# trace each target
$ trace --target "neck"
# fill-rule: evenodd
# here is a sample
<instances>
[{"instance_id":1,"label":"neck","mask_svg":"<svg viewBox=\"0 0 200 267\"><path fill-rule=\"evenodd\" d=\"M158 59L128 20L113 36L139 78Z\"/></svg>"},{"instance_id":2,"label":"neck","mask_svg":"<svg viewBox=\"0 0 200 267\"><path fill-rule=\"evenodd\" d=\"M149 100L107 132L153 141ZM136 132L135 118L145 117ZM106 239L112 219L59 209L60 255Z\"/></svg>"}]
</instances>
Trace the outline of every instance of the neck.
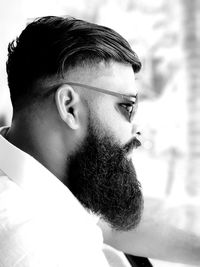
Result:
<instances>
[{"instance_id":1,"label":"neck","mask_svg":"<svg viewBox=\"0 0 200 267\"><path fill-rule=\"evenodd\" d=\"M42 124L38 125L37 123L31 122L31 125L24 120L21 119L13 121L12 125L8 131L6 137L8 141L26 153L27 153L33 157L43 165L57 177L61 180L63 180L65 176L66 172L66 158L64 154L64 150L63 146L59 141L55 132L52 133L52 129L46 129Z\"/></svg>"}]
</instances>

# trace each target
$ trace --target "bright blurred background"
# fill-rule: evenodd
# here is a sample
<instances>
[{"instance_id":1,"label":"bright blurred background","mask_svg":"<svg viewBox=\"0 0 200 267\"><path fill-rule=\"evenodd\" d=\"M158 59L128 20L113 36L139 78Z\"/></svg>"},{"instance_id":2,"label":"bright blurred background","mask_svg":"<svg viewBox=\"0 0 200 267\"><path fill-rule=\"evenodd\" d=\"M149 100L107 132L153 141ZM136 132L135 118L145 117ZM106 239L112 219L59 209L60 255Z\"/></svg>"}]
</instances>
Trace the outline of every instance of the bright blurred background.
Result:
<instances>
[{"instance_id":1,"label":"bright blurred background","mask_svg":"<svg viewBox=\"0 0 200 267\"><path fill-rule=\"evenodd\" d=\"M159 0L155 1L141 0L36 0L0 0L0 34L1 38L0 49L0 125L10 124L12 113L7 84L5 66L7 55L7 46L10 41L20 34L27 22L36 17L46 15L69 15L113 28L125 37L142 60L143 68L138 77L138 84L140 92L140 105L137 119L143 134L143 147L133 154L133 159L143 188L144 194L147 198L161 200L167 213L167 217L170 223L187 230L200 234L200 94L200 53L200 0ZM153 261L155 267L180 266L184 265Z\"/></svg>"}]
</instances>

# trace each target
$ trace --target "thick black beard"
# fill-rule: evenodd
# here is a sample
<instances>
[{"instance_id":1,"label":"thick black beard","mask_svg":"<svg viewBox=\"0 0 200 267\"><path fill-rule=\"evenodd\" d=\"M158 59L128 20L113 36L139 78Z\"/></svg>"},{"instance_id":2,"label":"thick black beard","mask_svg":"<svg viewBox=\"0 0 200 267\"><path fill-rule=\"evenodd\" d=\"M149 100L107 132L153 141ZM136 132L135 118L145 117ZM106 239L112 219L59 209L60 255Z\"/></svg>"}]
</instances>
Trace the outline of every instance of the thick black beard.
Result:
<instances>
[{"instance_id":1,"label":"thick black beard","mask_svg":"<svg viewBox=\"0 0 200 267\"><path fill-rule=\"evenodd\" d=\"M101 217L104 220L109 223L113 229L127 231L136 227L140 221L143 205L143 199L140 184L136 177L136 173L133 164L126 157L127 147L133 147L135 140L131 141L133 145L129 144L122 148L112 142L112 137L99 137L100 135L95 132L94 127L90 125L88 135L77 152L69 158L68 165L68 171L67 175L68 181L68 186L71 191L84 206L85 207Z\"/></svg>"}]
</instances>

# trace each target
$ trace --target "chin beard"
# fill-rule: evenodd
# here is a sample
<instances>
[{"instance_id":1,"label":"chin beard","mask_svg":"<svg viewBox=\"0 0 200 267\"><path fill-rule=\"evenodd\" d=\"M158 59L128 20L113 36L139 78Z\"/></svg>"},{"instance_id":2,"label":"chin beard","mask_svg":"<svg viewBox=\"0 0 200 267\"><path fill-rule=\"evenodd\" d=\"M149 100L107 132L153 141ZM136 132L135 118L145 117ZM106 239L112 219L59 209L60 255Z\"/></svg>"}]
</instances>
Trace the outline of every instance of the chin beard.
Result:
<instances>
[{"instance_id":1,"label":"chin beard","mask_svg":"<svg viewBox=\"0 0 200 267\"><path fill-rule=\"evenodd\" d=\"M112 141L113 138L107 136L99 137L101 136L90 123L87 136L82 144L74 154L69 157L68 164L68 170L67 174L68 186L71 191L84 206L85 207L99 216L111 226L114 230L129 230L136 227L140 220L143 207L143 200L140 183L137 179L133 163L126 158L127 151L127 147L133 148L135 140L131 143L123 148L120 147Z\"/></svg>"}]
</instances>

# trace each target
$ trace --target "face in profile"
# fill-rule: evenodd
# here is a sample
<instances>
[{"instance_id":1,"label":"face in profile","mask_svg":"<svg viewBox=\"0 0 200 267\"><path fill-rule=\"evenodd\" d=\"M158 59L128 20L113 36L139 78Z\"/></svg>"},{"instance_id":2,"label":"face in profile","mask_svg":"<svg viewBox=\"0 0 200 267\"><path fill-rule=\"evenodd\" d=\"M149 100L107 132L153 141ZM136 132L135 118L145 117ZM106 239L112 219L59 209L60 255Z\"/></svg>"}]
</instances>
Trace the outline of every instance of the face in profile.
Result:
<instances>
[{"instance_id":1,"label":"face in profile","mask_svg":"<svg viewBox=\"0 0 200 267\"><path fill-rule=\"evenodd\" d=\"M143 200L140 185L137 179L135 170L131 160L127 160L127 155L131 150L139 145L139 141L134 138L125 145L121 146L115 142L114 138L104 133L101 129L99 123L94 122L90 117L88 129L88 133L84 140L75 153L69 158L67 175L69 183L68 186L71 191L86 208L98 215L111 225L111 227L117 230L129 230L135 227L139 223L143 204Z\"/></svg>"}]
</instances>

